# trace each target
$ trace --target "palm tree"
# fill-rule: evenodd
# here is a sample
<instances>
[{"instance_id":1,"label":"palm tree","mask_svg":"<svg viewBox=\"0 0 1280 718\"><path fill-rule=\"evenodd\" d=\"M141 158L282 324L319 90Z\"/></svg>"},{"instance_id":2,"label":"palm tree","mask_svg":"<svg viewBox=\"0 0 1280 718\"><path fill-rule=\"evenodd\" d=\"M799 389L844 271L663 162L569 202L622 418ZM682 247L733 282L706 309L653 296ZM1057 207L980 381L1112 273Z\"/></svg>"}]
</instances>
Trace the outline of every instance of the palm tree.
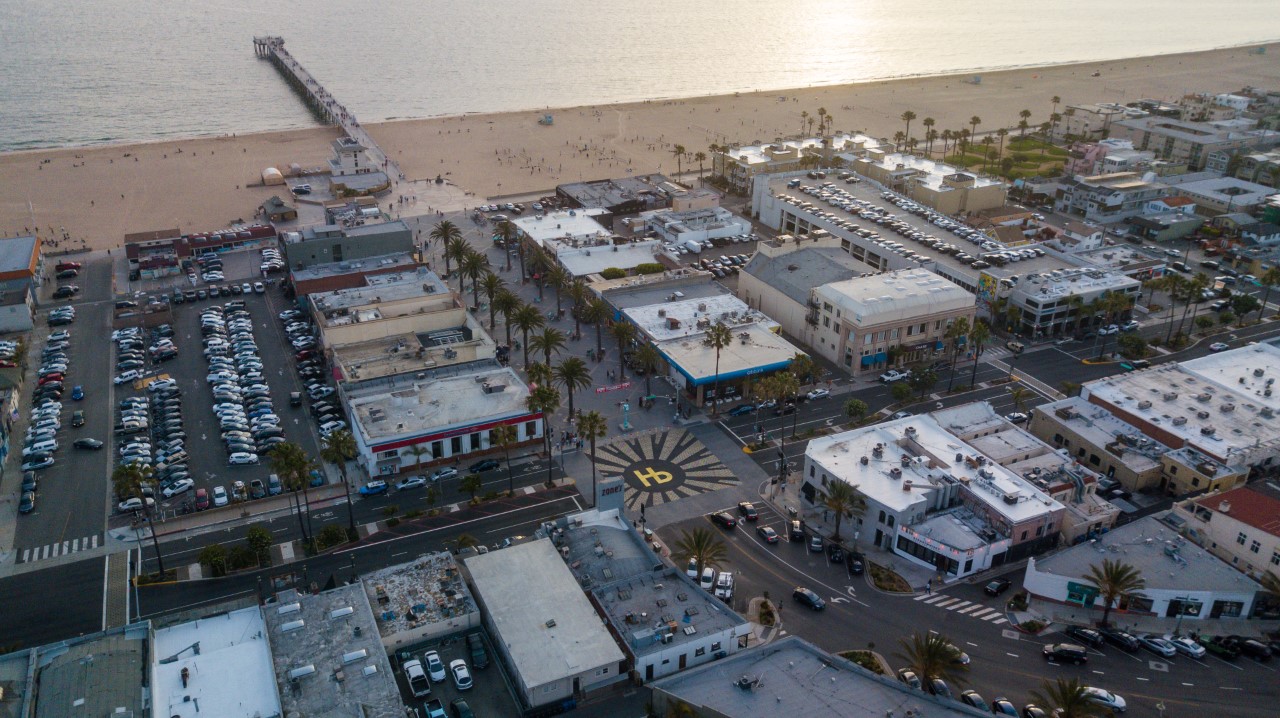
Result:
<instances>
[{"instance_id":1,"label":"palm tree","mask_svg":"<svg viewBox=\"0 0 1280 718\"><path fill-rule=\"evenodd\" d=\"M1024 109L1019 112L1020 121L1019 126L1021 132L1019 137L1025 137L1025 131L1029 125L1028 126L1028 121L1032 114L1030 110Z\"/></svg>"},{"instance_id":2,"label":"palm tree","mask_svg":"<svg viewBox=\"0 0 1280 718\"><path fill-rule=\"evenodd\" d=\"M538 298L539 303L543 300L543 290L547 279L546 274L552 265L552 261L543 251L539 250L533 252L532 256L529 260L529 268L532 276L537 279Z\"/></svg>"},{"instance_id":3,"label":"palm tree","mask_svg":"<svg viewBox=\"0 0 1280 718\"><path fill-rule=\"evenodd\" d=\"M984 147L983 156L983 166L984 172L987 168L990 159L991 151L990 147L995 143L995 139L989 134L984 136L981 143Z\"/></svg>"},{"instance_id":4,"label":"palm tree","mask_svg":"<svg viewBox=\"0 0 1280 718\"><path fill-rule=\"evenodd\" d=\"M320 455L323 460L335 464L338 468L342 479L347 502L350 538L354 538L355 527L353 510L350 494L347 472L347 462L359 455L354 437L349 430L344 429L333 432L323 439L323 444ZM414 450L423 450L419 445L413 445ZM429 449L423 452L430 454Z\"/></svg>"},{"instance_id":5,"label":"palm tree","mask_svg":"<svg viewBox=\"0 0 1280 718\"><path fill-rule=\"evenodd\" d=\"M816 379L817 365L809 355L802 353L797 353L793 357L787 370L794 374L803 387L813 383Z\"/></svg>"},{"instance_id":6,"label":"palm tree","mask_svg":"<svg viewBox=\"0 0 1280 718\"><path fill-rule=\"evenodd\" d=\"M445 274L446 278L450 272L449 263L451 256L448 251L448 246L455 240L462 239L462 232L455 224L448 220L443 220L435 225L435 226L429 233L429 238L435 240L437 245L445 249L444 256L446 264Z\"/></svg>"},{"instance_id":7,"label":"palm tree","mask_svg":"<svg viewBox=\"0 0 1280 718\"><path fill-rule=\"evenodd\" d=\"M569 287L574 278L563 266L557 264L548 271L546 277L546 281L555 292L556 298L557 317L562 312L562 291Z\"/></svg>"},{"instance_id":8,"label":"palm tree","mask_svg":"<svg viewBox=\"0 0 1280 718\"><path fill-rule=\"evenodd\" d=\"M479 307L479 280L488 270L489 260L484 254L469 249L459 261L460 274L472 281L473 306ZM462 290L461 283L458 290Z\"/></svg>"},{"instance_id":9,"label":"palm tree","mask_svg":"<svg viewBox=\"0 0 1280 718\"><path fill-rule=\"evenodd\" d=\"M1259 320L1261 320L1266 311L1266 306L1269 300L1269 296L1272 290L1275 286L1280 285L1280 267L1272 267L1260 275L1258 280L1265 288L1264 296L1259 311Z\"/></svg>"},{"instance_id":10,"label":"palm tree","mask_svg":"<svg viewBox=\"0 0 1280 718\"><path fill-rule=\"evenodd\" d=\"M718 416L718 401L720 397L720 375L719 368L721 351L732 343L733 337L732 332L727 326L720 322L715 322L706 332L702 343L714 349L715 353L714 396L712 407L713 416Z\"/></svg>"},{"instance_id":11,"label":"palm tree","mask_svg":"<svg viewBox=\"0 0 1280 718\"><path fill-rule=\"evenodd\" d=\"M588 301L582 312L582 320L595 325L597 342L596 343L596 351L599 352L603 351L602 337L602 330L604 323L610 316L611 311L609 305L602 299L597 297Z\"/></svg>"},{"instance_id":12,"label":"palm tree","mask_svg":"<svg viewBox=\"0 0 1280 718\"><path fill-rule=\"evenodd\" d=\"M812 122L808 120L809 116L809 112L801 110L803 111L800 114L801 118L800 129L800 135L805 133L806 122L811 129Z\"/></svg>"},{"instance_id":13,"label":"palm tree","mask_svg":"<svg viewBox=\"0 0 1280 718\"><path fill-rule=\"evenodd\" d=\"M1076 677L1069 680L1059 678L1053 683L1044 680L1041 691L1031 691L1030 696L1032 702L1058 718L1094 718L1110 713L1090 700L1084 689L1084 685Z\"/></svg>"},{"instance_id":14,"label":"palm tree","mask_svg":"<svg viewBox=\"0 0 1280 718\"><path fill-rule=\"evenodd\" d=\"M1009 387L1010 397L1013 401L1016 409L1021 412L1025 412L1026 408L1026 400L1030 395L1030 391L1024 387L1019 386Z\"/></svg>"},{"instance_id":15,"label":"palm tree","mask_svg":"<svg viewBox=\"0 0 1280 718\"><path fill-rule=\"evenodd\" d=\"M510 424L501 424L490 430L490 445L499 448L503 451L509 480L509 495L514 495L514 480L510 462L510 447L516 442L517 436L516 427Z\"/></svg>"},{"instance_id":16,"label":"palm tree","mask_svg":"<svg viewBox=\"0 0 1280 718\"><path fill-rule=\"evenodd\" d=\"M955 376L955 371L958 355L971 331L968 318L962 316L954 321L945 334L945 338L950 340L952 345L952 355L950 377L948 387L948 394L952 389Z\"/></svg>"},{"instance_id":17,"label":"palm tree","mask_svg":"<svg viewBox=\"0 0 1280 718\"><path fill-rule=\"evenodd\" d=\"M894 146L895 151L900 151L905 143L906 135L901 131L894 132L893 138Z\"/></svg>"},{"instance_id":18,"label":"palm tree","mask_svg":"<svg viewBox=\"0 0 1280 718\"><path fill-rule=\"evenodd\" d=\"M930 631L926 633L913 633L910 638L900 640L901 652L896 655L906 663L906 667L913 671L923 682L936 677L954 685L964 684L963 674L967 669L967 665L959 663L961 652L947 637L939 633Z\"/></svg>"},{"instance_id":19,"label":"palm tree","mask_svg":"<svg viewBox=\"0 0 1280 718\"><path fill-rule=\"evenodd\" d=\"M476 504L476 495L483 487L483 480L481 475L477 473L468 473L461 478L459 482L459 490L470 494L470 503Z\"/></svg>"},{"instance_id":20,"label":"palm tree","mask_svg":"<svg viewBox=\"0 0 1280 718\"><path fill-rule=\"evenodd\" d=\"M838 479L833 479L827 483L823 507L833 512L835 519L835 528L832 539L838 542L840 538L840 526L843 518L861 517L866 508L865 501L855 486Z\"/></svg>"},{"instance_id":21,"label":"palm tree","mask_svg":"<svg viewBox=\"0 0 1280 718\"><path fill-rule=\"evenodd\" d=\"M510 348L511 340L512 316L523 304L518 295L508 289L504 288L496 294L491 303L491 307L503 315L506 335L506 345Z\"/></svg>"},{"instance_id":22,"label":"palm tree","mask_svg":"<svg viewBox=\"0 0 1280 718\"><path fill-rule=\"evenodd\" d=\"M1079 383L1068 380L1065 380L1059 383L1058 388L1065 396L1070 397L1076 396L1080 393L1081 386Z\"/></svg>"},{"instance_id":23,"label":"palm tree","mask_svg":"<svg viewBox=\"0 0 1280 718\"><path fill-rule=\"evenodd\" d=\"M526 303L521 305L509 319L509 324L513 325L521 332L523 339L524 364L527 372L529 364L529 333L543 326L545 321L542 315L535 306Z\"/></svg>"},{"instance_id":24,"label":"palm tree","mask_svg":"<svg viewBox=\"0 0 1280 718\"><path fill-rule=\"evenodd\" d=\"M1098 589L1104 603L1103 625L1107 625L1110 611L1119 598L1128 594L1139 593L1145 588L1145 580L1137 569L1130 565L1117 560L1104 559L1101 566L1094 564L1082 578L1093 583Z\"/></svg>"},{"instance_id":25,"label":"palm tree","mask_svg":"<svg viewBox=\"0 0 1280 718\"><path fill-rule=\"evenodd\" d=\"M900 117L905 123L904 135L909 138L910 136L910 123L918 117L913 111L908 110L904 112Z\"/></svg>"},{"instance_id":26,"label":"palm tree","mask_svg":"<svg viewBox=\"0 0 1280 718\"><path fill-rule=\"evenodd\" d=\"M577 433L588 441L592 466L591 506L595 506L596 482L596 450L597 440L606 437L608 430L608 424L604 417L596 411L589 411L579 416L576 425Z\"/></svg>"},{"instance_id":27,"label":"palm tree","mask_svg":"<svg viewBox=\"0 0 1280 718\"><path fill-rule=\"evenodd\" d=\"M700 576L705 567L718 567L727 562L727 550L724 544L711 530L704 528L696 528L691 531L684 531L673 547L672 557L681 562L695 562L697 572Z\"/></svg>"},{"instance_id":28,"label":"palm tree","mask_svg":"<svg viewBox=\"0 0 1280 718\"><path fill-rule=\"evenodd\" d=\"M553 387L543 384L532 390L526 400L527 407L530 411L542 413L542 426L544 437L544 445L547 458L547 476L546 485L549 488L555 485L552 480L552 473L553 464L551 450L549 424L549 416L560 408L560 395Z\"/></svg>"},{"instance_id":29,"label":"palm tree","mask_svg":"<svg viewBox=\"0 0 1280 718\"><path fill-rule=\"evenodd\" d=\"M1051 114L1057 112L1057 107L1061 102L1061 98L1056 95L1051 98L1052 109L1051 110Z\"/></svg>"},{"instance_id":30,"label":"palm tree","mask_svg":"<svg viewBox=\"0 0 1280 718\"><path fill-rule=\"evenodd\" d=\"M937 133L932 129L936 124L936 120L931 117L925 117L921 122L922 126L926 129L925 137L926 143L926 154L931 155L931 150L933 142L937 137Z\"/></svg>"},{"instance_id":31,"label":"palm tree","mask_svg":"<svg viewBox=\"0 0 1280 718\"><path fill-rule=\"evenodd\" d=\"M1184 310L1178 326L1178 333L1181 334L1189 312L1193 320L1195 313L1198 309L1198 302L1202 293L1214 284L1213 280L1203 273L1198 273L1185 284L1182 297L1185 301Z\"/></svg>"},{"instance_id":32,"label":"palm tree","mask_svg":"<svg viewBox=\"0 0 1280 718\"><path fill-rule=\"evenodd\" d=\"M682 173L682 161L687 152L686 148L683 145L677 144L672 148L672 153L677 160L678 165L677 176Z\"/></svg>"},{"instance_id":33,"label":"palm tree","mask_svg":"<svg viewBox=\"0 0 1280 718\"><path fill-rule=\"evenodd\" d=\"M292 492L302 535L305 542L310 546L312 541L310 530L309 497L307 493L311 470L314 464L299 445L289 442L277 445L270 455L269 461L272 471L277 474L285 488ZM304 502L299 501L297 493L300 489L303 493ZM305 502L306 508L306 516L303 515L303 506Z\"/></svg>"},{"instance_id":34,"label":"palm tree","mask_svg":"<svg viewBox=\"0 0 1280 718\"><path fill-rule=\"evenodd\" d=\"M1003 146L1005 138L1008 134L1008 130L1003 127L997 128L996 134L999 140L998 156L1003 156Z\"/></svg>"},{"instance_id":35,"label":"palm tree","mask_svg":"<svg viewBox=\"0 0 1280 718\"><path fill-rule=\"evenodd\" d=\"M970 387L976 385L976 372L978 367L979 359L985 348L986 343L991 339L991 333L989 325L983 319L976 319L972 328L969 333L968 343L973 353L974 361L971 377Z\"/></svg>"},{"instance_id":36,"label":"palm tree","mask_svg":"<svg viewBox=\"0 0 1280 718\"><path fill-rule=\"evenodd\" d=\"M500 293L505 287L505 282L499 276L492 272L487 272L483 277L481 283L482 289L488 301L489 306L490 328L492 331L496 326L496 312L495 301Z\"/></svg>"},{"instance_id":37,"label":"palm tree","mask_svg":"<svg viewBox=\"0 0 1280 718\"><path fill-rule=\"evenodd\" d=\"M446 263L446 279L451 273L449 266L449 260L452 259L460 265L463 257L469 252L473 251L465 239L460 235L449 240L444 247L444 255ZM463 279L459 278L459 291L462 291L463 283Z\"/></svg>"},{"instance_id":38,"label":"palm tree","mask_svg":"<svg viewBox=\"0 0 1280 718\"><path fill-rule=\"evenodd\" d=\"M153 469L148 465L138 463L118 464L111 475L114 492L123 499L136 498L141 501L144 515L151 532L159 573L162 577L165 573L163 557L153 523L153 511L155 500L144 495L143 487L151 482Z\"/></svg>"},{"instance_id":39,"label":"palm tree","mask_svg":"<svg viewBox=\"0 0 1280 718\"><path fill-rule=\"evenodd\" d=\"M585 282L580 279L575 279L569 287L568 291L572 302L571 312L573 316L575 329L574 334L575 339L581 338L581 326L582 314L587 302L590 298L591 294Z\"/></svg>"},{"instance_id":40,"label":"palm tree","mask_svg":"<svg viewBox=\"0 0 1280 718\"><path fill-rule=\"evenodd\" d=\"M969 123L971 128L970 131L970 137L976 138L976 128L982 121L980 117L975 115L970 118Z\"/></svg>"},{"instance_id":41,"label":"palm tree","mask_svg":"<svg viewBox=\"0 0 1280 718\"><path fill-rule=\"evenodd\" d=\"M645 394L652 396L651 385L652 374L657 371L658 367L662 361L661 355L653 344L647 342L642 344L637 349L634 356L634 360L636 367L643 370L645 374Z\"/></svg>"},{"instance_id":42,"label":"palm tree","mask_svg":"<svg viewBox=\"0 0 1280 718\"><path fill-rule=\"evenodd\" d=\"M510 271L512 267L511 262L511 249L512 245L517 238L517 231L515 225L508 221L501 221L495 227L495 234L501 238L504 253L506 260L506 265L505 270Z\"/></svg>"},{"instance_id":43,"label":"palm tree","mask_svg":"<svg viewBox=\"0 0 1280 718\"><path fill-rule=\"evenodd\" d=\"M539 333L534 335L530 341L533 349L543 352L545 363L550 367L552 353L557 353L566 347L566 337L562 331L553 327L546 327Z\"/></svg>"},{"instance_id":44,"label":"palm tree","mask_svg":"<svg viewBox=\"0 0 1280 718\"><path fill-rule=\"evenodd\" d=\"M553 370L555 382L564 388L567 394L570 417L574 414L574 395L575 391L590 385L592 381L591 373L587 365L580 357L569 357Z\"/></svg>"},{"instance_id":45,"label":"palm tree","mask_svg":"<svg viewBox=\"0 0 1280 718\"><path fill-rule=\"evenodd\" d=\"M952 131L948 129L944 129L940 136L943 142L943 149L942 153L945 158L947 152L948 144L953 137Z\"/></svg>"},{"instance_id":46,"label":"palm tree","mask_svg":"<svg viewBox=\"0 0 1280 718\"><path fill-rule=\"evenodd\" d=\"M526 371L528 383L532 386L551 385L554 379L554 373L551 367L541 362L535 361L529 365Z\"/></svg>"},{"instance_id":47,"label":"palm tree","mask_svg":"<svg viewBox=\"0 0 1280 718\"><path fill-rule=\"evenodd\" d=\"M636 337L636 327L628 322L619 320L614 322L610 327L610 331L617 342L619 355L619 366L618 381L625 381L625 375L626 361L625 357L626 349Z\"/></svg>"},{"instance_id":48,"label":"palm tree","mask_svg":"<svg viewBox=\"0 0 1280 718\"><path fill-rule=\"evenodd\" d=\"M850 398L843 404L843 409L846 416L856 421L861 420L869 412L869 407L865 401L855 398Z\"/></svg>"},{"instance_id":49,"label":"palm tree","mask_svg":"<svg viewBox=\"0 0 1280 718\"><path fill-rule=\"evenodd\" d=\"M693 159L699 164L699 181L701 184L704 172L704 164L707 159L707 155L703 152L699 151L694 154Z\"/></svg>"}]
</instances>

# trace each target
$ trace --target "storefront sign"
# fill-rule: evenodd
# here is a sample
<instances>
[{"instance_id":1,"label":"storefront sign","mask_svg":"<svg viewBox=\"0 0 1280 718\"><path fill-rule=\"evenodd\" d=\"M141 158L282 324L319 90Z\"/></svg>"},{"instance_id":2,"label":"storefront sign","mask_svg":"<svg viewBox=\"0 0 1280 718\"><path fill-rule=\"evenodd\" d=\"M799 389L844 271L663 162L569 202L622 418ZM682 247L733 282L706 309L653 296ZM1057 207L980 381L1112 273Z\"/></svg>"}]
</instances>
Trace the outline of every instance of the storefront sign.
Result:
<instances>
[{"instance_id":1,"label":"storefront sign","mask_svg":"<svg viewBox=\"0 0 1280 718\"><path fill-rule=\"evenodd\" d=\"M595 391L597 394L601 394L621 390L629 389L632 385L630 381L622 383L606 386L596 388Z\"/></svg>"}]
</instances>

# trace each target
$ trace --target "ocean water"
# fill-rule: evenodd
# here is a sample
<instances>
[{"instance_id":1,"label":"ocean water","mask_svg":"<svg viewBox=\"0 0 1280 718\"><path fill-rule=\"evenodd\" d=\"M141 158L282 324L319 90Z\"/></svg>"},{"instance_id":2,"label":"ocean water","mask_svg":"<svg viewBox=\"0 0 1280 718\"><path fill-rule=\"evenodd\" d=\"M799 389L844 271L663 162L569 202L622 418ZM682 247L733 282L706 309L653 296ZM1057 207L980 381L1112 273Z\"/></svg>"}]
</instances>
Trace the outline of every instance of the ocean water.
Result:
<instances>
[{"instance_id":1,"label":"ocean water","mask_svg":"<svg viewBox=\"0 0 1280 718\"><path fill-rule=\"evenodd\" d=\"M385 0L368 4L327 0L222 0L149 3L135 0L0 0L0 151L300 128L316 123L270 64L254 57L253 35L283 35L289 48L362 122L823 85L915 75L988 70L1199 50L1280 39L1280 16L1273 0L1054 1L1030 0L723 0L716 2L581 0Z\"/></svg>"}]
</instances>

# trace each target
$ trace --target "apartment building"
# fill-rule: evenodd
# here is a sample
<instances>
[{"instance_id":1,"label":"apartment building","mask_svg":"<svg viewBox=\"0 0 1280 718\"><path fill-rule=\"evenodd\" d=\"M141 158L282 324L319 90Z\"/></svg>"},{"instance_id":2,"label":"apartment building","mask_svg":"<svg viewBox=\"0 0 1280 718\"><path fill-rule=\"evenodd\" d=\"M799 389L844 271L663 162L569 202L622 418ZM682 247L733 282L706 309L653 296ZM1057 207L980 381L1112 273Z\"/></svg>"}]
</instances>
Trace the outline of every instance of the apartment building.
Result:
<instances>
[{"instance_id":1,"label":"apartment building","mask_svg":"<svg viewBox=\"0 0 1280 718\"><path fill-rule=\"evenodd\" d=\"M1267 571L1280 576L1280 492L1263 482L1250 486L1212 493L1175 504L1173 516L1184 522L1183 535L1256 580Z\"/></svg>"},{"instance_id":2,"label":"apartment building","mask_svg":"<svg viewBox=\"0 0 1280 718\"><path fill-rule=\"evenodd\" d=\"M1208 122L1193 122L1163 117L1148 116L1114 122L1111 127L1111 136L1132 141L1136 149L1153 151L1161 159L1185 163L1194 170L1204 170L1210 154L1225 151L1249 151L1270 149L1280 144L1280 132L1256 128L1256 121L1237 119Z\"/></svg>"},{"instance_id":3,"label":"apartment building","mask_svg":"<svg viewBox=\"0 0 1280 718\"><path fill-rule=\"evenodd\" d=\"M1151 200L1162 198L1172 193L1165 184L1144 180L1138 173L1128 172L1110 174L1076 177L1061 183L1055 201L1055 210L1094 223L1111 223L1120 221L1128 217L1142 214L1144 205Z\"/></svg>"},{"instance_id":4,"label":"apartment building","mask_svg":"<svg viewBox=\"0 0 1280 718\"><path fill-rule=\"evenodd\" d=\"M926 207L948 215L961 215L1004 206L1008 187L1000 180L979 175L935 160L904 153L891 153L876 148L851 161L850 169L897 192Z\"/></svg>"},{"instance_id":5,"label":"apartment building","mask_svg":"<svg viewBox=\"0 0 1280 718\"><path fill-rule=\"evenodd\" d=\"M1141 282L1116 271L1082 267L1057 270L1043 273L1028 274L1015 284L1006 298L1016 318L1017 332L1032 337L1057 335L1101 322L1103 318L1090 315L1086 308L1090 302L1107 294L1119 293L1136 299L1141 291Z\"/></svg>"}]
</instances>

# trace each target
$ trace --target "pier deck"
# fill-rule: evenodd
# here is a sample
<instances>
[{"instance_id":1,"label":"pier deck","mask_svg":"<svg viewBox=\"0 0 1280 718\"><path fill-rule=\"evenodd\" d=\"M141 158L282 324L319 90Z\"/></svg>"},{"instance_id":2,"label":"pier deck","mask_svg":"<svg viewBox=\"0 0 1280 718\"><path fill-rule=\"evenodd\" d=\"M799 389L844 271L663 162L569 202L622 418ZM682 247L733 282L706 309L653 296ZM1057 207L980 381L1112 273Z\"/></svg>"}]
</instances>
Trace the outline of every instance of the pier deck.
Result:
<instances>
[{"instance_id":1,"label":"pier deck","mask_svg":"<svg viewBox=\"0 0 1280 718\"><path fill-rule=\"evenodd\" d=\"M370 156L394 182L402 178L402 173L394 161L390 159L358 122L355 116L331 95L284 46L284 38L279 36L254 36L255 55L271 61L295 90L300 93L308 105L324 122L341 126L347 135L359 141L368 151Z\"/></svg>"}]
</instances>

